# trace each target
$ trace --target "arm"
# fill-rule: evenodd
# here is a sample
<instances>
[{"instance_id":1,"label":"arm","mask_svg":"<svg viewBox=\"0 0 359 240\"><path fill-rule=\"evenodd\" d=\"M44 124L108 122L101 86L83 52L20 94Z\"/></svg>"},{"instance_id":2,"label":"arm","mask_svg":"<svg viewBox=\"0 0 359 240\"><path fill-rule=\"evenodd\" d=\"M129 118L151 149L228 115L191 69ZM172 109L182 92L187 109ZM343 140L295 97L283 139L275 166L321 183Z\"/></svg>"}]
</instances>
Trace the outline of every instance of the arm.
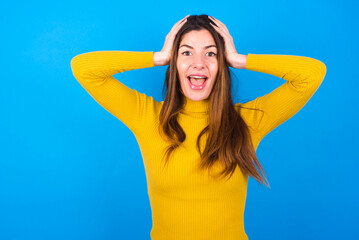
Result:
<instances>
[{"instance_id":1,"label":"arm","mask_svg":"<svg viewBox=\"0 0 359 240\"><path fill-rule=\"evenodd\" d=\"M286 80L286 82L271 92L243 105L253 107L262 110L262 113L252 114L252 118L247 120L255 126L255 130L259 135L260 140L271 131L297 113L309 100L320 86L326 74L326 67L324 63L318 60L308 57L288 55L280 55L248 54L246 64L246 69L259 72L270 74Z\"/></svg>"},{"instance_id":2,"label":"arm","mask_svg":"<svg viewBox=\"0 0 359 240\"><path fill-rule=\"evenodd\" d=\"M139 52L117 51L97 51L80 54L74 57L71 61L71 66L73 74L78 81L85 89L98 103L122 122L133 132L139 131L144 125L147 118L144 114L148 114L147 107L153 105L155 102L152 97L149 97L133 89L131 89L119 81L115 79L112 75L122 72L137 69L150 67L154 67L153 56L153 52Z\"/></svg>"},{"instance_id":3,"label":"arm","mask_svg":"<svg viewBox=\"0 0 359 240\"><path fill-rule=\"evenodd\" d=\"M326 68L325 64L318 60L307 57L287 55L272 55L248 54L248 56L238 54L234 45L233 39L225 25L217 19L210 17L212 25L223 38L225 43L225 55L228 65L235 68L245 68L249 70L270 74L286 80L286 82L270 93L244 104L235 104L235 108L241 105L248 108L256 108L262 111L262 115L256 111L249 111L242 115L250 129L257 132L256 137L261 139L272 130L297 113L308 101L320 86L326 74ZM240 108L240 111L245 109Z\"/></svg>"}]
</instances>

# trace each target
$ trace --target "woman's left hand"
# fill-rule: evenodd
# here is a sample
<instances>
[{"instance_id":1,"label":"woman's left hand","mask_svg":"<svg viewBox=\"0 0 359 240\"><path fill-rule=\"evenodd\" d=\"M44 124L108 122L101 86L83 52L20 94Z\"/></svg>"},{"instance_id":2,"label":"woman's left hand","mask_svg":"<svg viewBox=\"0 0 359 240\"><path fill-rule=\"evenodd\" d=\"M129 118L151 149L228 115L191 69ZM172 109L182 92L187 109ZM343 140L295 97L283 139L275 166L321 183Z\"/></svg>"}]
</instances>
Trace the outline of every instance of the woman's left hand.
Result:
<instances>
[{"instance_id":1,"label":"woman's left hand","mask_svg":"<svg viewBox=\"0 0 359 240\"><path fill-rule=\"evenodd\" d=\"M215 24L210 23L223 38L224 39L225 49L225 57L227 62L230 67L237 68L245 68L247 56L246 55L238 54L235 48L232 36L230 35L228 30L226 26L223 23L216 19L210 16L208 16L217 26L213 25Z\"/></svg>"}]
</instances>

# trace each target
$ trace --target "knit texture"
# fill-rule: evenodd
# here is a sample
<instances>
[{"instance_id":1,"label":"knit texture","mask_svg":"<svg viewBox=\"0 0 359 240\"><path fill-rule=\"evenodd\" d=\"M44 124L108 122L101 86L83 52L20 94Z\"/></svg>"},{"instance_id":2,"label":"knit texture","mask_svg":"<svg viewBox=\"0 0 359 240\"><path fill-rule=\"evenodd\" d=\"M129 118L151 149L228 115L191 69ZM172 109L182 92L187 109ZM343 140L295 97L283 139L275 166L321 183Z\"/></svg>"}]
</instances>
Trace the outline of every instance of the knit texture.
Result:
<instances>
[{"instance_id":1,"label":"knit texture","mask_svg":"<svg viewBox=\"0 0 359 240\"><path fill-rule=\"evenodd\" d=\"M248 176L237 167L229 181L212 179L206 171L197 170L200 155L196 148L196 141L199 134L207 123L209 100L195 101L185 98L185 103L182 111L178 116L178 121L186 134L186 138L183 144L176 149L166 167L161 159L168 142L164 141L159 134L159 116L163 101L159 102L146 95L128 87L116 79L112 75L126 71L143 68L154 67L153 52L107 51L97 51L80 54L74 57L71 62L72 71L75 77L87 92L104 108L126 125L134 134L138 142L143 159L148 187L148 192L152 213L152 228L150 235L152 240L244 240L248 239L244 226L244 213L247 190ZM270 74L286 80L283 84L271 92L246 103L236 103L235 107L249 127L253 144L256 150L260 141L271 131L297 113L308 101L316 91L324 79L326 72L326 67L324 63L318 60L307 57L288 55L248 54L246 68L250 70ZM216 164L213 169L220 169L220 165ZM206 142L203 136L201 145ZM262 111L248 109L255 108Z\"/></svg>"}]
</instances>

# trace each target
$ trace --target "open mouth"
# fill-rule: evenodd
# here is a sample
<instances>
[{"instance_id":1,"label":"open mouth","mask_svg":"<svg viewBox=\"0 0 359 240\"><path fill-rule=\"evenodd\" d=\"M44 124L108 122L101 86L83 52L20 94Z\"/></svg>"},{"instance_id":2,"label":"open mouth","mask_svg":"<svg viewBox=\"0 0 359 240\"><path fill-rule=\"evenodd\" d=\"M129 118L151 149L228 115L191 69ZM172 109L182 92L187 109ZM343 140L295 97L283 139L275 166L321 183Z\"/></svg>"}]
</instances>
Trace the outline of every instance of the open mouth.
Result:
<instances>
[{"instance_id":1,"label":"open mouth","mask_svg":"<svg viewBox=\"0 0 359 240\"><path fill-rule=\"evenodd\" d=\"M209 78L205 77L191 76L187 76L188 81L191 88L195 90L200 90L204 88L207 82L207 79Z\"/></svg>"}]
</instances>

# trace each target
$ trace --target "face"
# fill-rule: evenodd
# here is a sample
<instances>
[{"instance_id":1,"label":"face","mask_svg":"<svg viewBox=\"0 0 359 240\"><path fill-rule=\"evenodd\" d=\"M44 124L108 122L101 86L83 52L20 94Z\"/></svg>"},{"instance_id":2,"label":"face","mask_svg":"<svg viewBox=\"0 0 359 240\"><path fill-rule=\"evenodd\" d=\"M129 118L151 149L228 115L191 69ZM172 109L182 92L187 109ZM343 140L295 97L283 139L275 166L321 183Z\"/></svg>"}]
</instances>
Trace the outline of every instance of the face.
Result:
<instances>
[{"instance_id":1,"label":"face","mask_svg":"<svg viewBox=\"0 0 359 240\"><path fill-rule=\"evenodd\" d=\"M194 30L189 32L184 35L180 43L177 62L177 67L182 91L186 97L194 101L199 101L208 98L213 87L218 71L217 50L215 42L210 32L205 29L200 30Z\"/></svg>"}]
</instances>

